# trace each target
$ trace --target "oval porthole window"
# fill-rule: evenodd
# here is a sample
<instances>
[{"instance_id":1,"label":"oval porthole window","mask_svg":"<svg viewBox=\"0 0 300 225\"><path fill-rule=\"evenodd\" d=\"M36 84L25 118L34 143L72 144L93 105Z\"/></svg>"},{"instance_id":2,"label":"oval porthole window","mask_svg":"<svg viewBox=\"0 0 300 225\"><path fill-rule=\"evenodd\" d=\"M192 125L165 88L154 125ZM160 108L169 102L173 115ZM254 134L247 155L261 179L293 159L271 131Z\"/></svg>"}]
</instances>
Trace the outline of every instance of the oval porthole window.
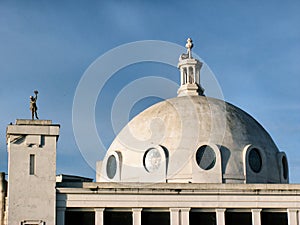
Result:
<instances>
[{"instance_id":1,"label":"oval porthole window","mask_svg":"<svg viewBox=\"0 0 300 225\"><path fill-rule=\"evenodd\" d=\"M144 160L143 161L145 169L149 172L153 172L159 169L159 168L161 164L162 157L159 150L155 148L149 148L151 149L147 150L144 156Z\"/></svg>"},{"instance_id":2,"label":"oval porthole window","mask_svg":"<svg viewBox=\"0 0 300 225\"><path fill-rule=\"evenodd\" d=\"M208 170L213 168L215 164L216 160L216 156L214 151L211 147L207 145L203 145L197 150L196 155L196 161L199 167L204 170Z\"/></svg>"},{"instance_id":3,"label":"oval porthole window","mask_svg":"<svg viewBox=\"0 0 300 225\"><path fill-rule=\"evenodd\" d=\"M117 163L116 159L114 155L110 155L112 156L109 156L108 161L107 159L106 171L108 178L112 179L115 176L117 168Z\"/></svg>"},{"instance_id":4,"label":"oval porthole window","mask_svg":"<svg viewBox=\"0 0 300 225\"><path fill-rule=\"evenodd\" d=\"M282 159L283 175L284 179L286 180L288 177L288 167L287 160L285 156L283 156Z\"/></svg>"},{"instance_id":5,"label":"oval porthole window","mask_svg":"<svg viewBox=\"0 0 300 225\"><path fill-rule=\"evenodd\" d=\"M256 173L259 173L261 171L262 165L262 160L259 150L255 148L254 148L252 149L251 149L248 156L249 160L249 165L252 171Z\"/></svg>"}]
</instances>

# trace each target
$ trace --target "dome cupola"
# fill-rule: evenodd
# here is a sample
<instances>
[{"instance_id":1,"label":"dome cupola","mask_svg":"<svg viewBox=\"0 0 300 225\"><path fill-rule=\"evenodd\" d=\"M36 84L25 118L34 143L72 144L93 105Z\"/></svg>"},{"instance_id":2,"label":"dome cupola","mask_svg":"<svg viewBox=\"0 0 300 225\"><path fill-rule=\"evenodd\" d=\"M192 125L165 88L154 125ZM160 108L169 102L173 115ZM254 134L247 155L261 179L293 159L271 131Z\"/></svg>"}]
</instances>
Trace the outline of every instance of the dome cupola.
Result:
<instances>
[{"instance_id":1,"label":"dome cupola","mask_svg":"<svg viewBox=\"0 0 300 225\"><path fill-rule=\"evenodd\" d=\"M109 148L103 161L99 162L97 166L97 182L139 182L144 183L153 182L202 183L288 183L289 179L287 158L284 152L279 151L273 140L264 128L251 116L237 107L222 100L204 96L200 81L200 71L202 64L199 60L193 58L191 50L193 46L192 40L189 38L186 45L187 53L180 55L178 66L180 71L181 83L177 97L160 102L146 109L131 120L116 137Z\"/></svg>"},{"instance_id":2,"label":"dome cupola","mask_svg":"<svg viewBox=\"0 0 300 225\"><path fill-rule=\"evenodd\" d=\"M180 58L179 59L178 67L180 71L180 87L178 90L178 96L188 96L203 95L204 89L201 87L200 82L200 70L202 66L202 62L199 61L199 60L192 57L192 50L193 46L192 39L188 38L186 43L187 53L185 54L181 54Z\"/></svg>"}]
</instances>

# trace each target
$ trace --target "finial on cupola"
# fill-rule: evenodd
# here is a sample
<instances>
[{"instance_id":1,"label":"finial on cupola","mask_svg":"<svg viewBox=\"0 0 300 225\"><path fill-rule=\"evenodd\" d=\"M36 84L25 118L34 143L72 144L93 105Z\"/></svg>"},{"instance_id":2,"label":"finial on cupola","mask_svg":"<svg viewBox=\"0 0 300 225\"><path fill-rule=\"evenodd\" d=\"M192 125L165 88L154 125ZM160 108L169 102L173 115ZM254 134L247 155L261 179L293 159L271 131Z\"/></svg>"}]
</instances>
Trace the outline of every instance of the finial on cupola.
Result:
<instances>
[{"instance_id":1,"label":"finial on cupola","mask_svg":"<svg viewBox=\"0 0 300 225\"><path fill-rule=\"evenodd\" d=\"M190 58L192 58L191 50L193 47L192 39L190 37L189 39L188 37L187 42L185 46L187 49L188 58L192 59Z\"/></svg>"}]
</instances>

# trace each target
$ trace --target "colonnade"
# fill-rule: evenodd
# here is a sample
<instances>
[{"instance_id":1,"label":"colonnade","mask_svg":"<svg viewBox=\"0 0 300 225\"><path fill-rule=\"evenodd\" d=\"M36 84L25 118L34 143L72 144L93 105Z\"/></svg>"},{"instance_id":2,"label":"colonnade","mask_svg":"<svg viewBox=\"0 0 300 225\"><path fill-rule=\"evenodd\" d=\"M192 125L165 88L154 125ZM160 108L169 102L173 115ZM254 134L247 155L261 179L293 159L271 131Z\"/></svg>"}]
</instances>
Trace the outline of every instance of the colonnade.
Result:
<instances>
[{"instance_id":1,"label":"colonnade","mask_svg":"<svg viewBox=\"0 0 300 225\"><path fill-rule=\"evenodd\" d=\"M169 208L170 216L170 225L189 225L190 223L189 213L192 208ZM300 217L300 209L291 208L286 210L288 221L288 225L299 225ZM132 225L142 225L142 214L143 208L133 208L129 210L132 211ZM226 225L225 220L225 216L226 208L218 208L214 210L216 214L216 225ZM93 210L95 214L95 225L104 225L104 214L105 208L94 208ZM254 208L256 209L251 209L252 221L252 225L261 225L261 215L262 209ZM57 215L56 213L57 221L57 225L65 225L65 214L66 208L57 208Z\"/></svg>"}]
</instances>

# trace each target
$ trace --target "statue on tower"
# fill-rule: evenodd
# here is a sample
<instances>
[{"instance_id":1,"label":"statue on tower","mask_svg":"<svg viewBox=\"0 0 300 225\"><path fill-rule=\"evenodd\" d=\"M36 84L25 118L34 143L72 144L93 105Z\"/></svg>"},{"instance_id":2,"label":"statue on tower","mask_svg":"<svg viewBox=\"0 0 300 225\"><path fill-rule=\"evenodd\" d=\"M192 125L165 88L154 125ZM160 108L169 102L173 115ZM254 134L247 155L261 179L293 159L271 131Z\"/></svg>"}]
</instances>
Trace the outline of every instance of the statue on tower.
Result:
<instances>
[{"instance_id":1,"label":"statue on tower","mask_svg":"<svg viewBox=\"0 0 300 225\"><path fill-rule=\"evenodd\" d=\"M36 104L38 92L37 90L34 91L35 97L31 96L30 97L30 108L32 115L32 120L34 120L34 116L37 118L35 119L39 119L37 113L37 106Z\"/></svg>"}]
</instances>

